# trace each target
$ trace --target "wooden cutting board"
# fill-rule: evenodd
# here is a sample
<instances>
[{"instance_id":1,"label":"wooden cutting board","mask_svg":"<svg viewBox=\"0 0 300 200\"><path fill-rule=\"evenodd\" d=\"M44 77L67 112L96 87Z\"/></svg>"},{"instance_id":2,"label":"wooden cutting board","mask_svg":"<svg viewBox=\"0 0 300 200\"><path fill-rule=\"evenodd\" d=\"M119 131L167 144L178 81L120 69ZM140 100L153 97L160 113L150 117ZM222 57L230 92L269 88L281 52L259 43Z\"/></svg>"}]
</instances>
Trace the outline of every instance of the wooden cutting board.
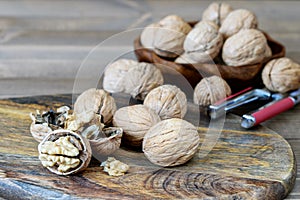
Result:
<instances>
[{"instance_id":1,"label":"wooden cutting board","mask_svg":"<svg viewBox=\"0 0 300 200\"><path fill-rule=\"evenodd\" d=\"M72 101L71 95L61 95L59 96L45 96L0 100L0 197L8 199L35 199L46 198L73 199L84 198L113 199L216 199L282 199L292 190L295 180L296 166L293 152L290 146L280 135L262 126L256 128L250 131L240 128L239 117L232 115L228 115L222 131L215 145L210 153L204 157L200 157L203 148L194 156L192 160L184 165L170 168L161 168L150 163L142 153L122 148L113 155L118 159L130 165L130 170L126 175L119 177L112 177L103 172L99 160L93 159L89 167L82 173L70 176L59 176L52 173L42 166L38 159L37 143L31 136L29 131L30 119L28 114L37 110L46 110L64 105L71 105ZM214 138L214 132L212 129L211 135L207 135L209 121L203 116L199 117L199 113L196 106L189 104L189 111L186 119L199 125L199 133L203 141L205 136ZM116 98L118 106L128 104L129 100L124 97Z\"/></svg>"}]
</instances>

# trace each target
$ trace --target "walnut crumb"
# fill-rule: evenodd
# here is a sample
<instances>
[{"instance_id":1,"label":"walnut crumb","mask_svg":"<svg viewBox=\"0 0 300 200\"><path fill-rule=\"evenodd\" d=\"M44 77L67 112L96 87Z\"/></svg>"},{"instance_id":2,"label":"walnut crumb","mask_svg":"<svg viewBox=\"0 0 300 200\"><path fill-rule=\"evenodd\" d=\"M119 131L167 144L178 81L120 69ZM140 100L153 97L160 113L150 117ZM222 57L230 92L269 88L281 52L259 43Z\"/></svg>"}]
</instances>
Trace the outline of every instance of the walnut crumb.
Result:
<instances>
[{"instance_id":1,"label":"walnut crumb","mask_svg":"<svg viewBox=\"0 0 300 200\"><path fill-rule=\"evenodd\" d=\"M108 159L106 161L102 162L100 166L103 166L104 168L103 170L109 174L111 176L121 176L125 174L129 169L129 166L127 164L120 162L122 161L117 160L113 157L108 157Z\"/></svg>"}]
</instances>

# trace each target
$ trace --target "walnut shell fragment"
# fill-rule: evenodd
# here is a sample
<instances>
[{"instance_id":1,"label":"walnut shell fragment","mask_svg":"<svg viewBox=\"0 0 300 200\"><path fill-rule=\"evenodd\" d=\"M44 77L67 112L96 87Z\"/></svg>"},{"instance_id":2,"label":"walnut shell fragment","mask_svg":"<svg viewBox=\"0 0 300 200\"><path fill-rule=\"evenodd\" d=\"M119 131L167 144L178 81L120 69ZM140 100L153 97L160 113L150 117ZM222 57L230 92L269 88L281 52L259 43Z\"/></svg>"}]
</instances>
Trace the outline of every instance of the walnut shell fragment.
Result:
<instances>
[{"instance_id":1,"label":"walnut shell fragment","mask_svg":"<svg viewBox=\"0 0 300 200\"><path fill-rule=\"evenodd\" d=\"M68 117L68 113L70 109L70 108L66 106L61 106L63 107L58 108L56 112L52 110L40 112L38 109L35 114L31 113L30 112L30 117L32 120L32 122L30 126L30 131L33 137L36 141L41 142L47 134L48 134L52 131L59 129L64 128L64 124Z\"/></svg>"},{"instance_id":2,"label":"walnut shell fragment","mask_svg":"<svg viewBox=\"0 0 300 200\"><path fill-rule=\"evenodd\" d=\"M285 58L274 59L268 62L264 68L262 72L262 77L264 85L270 90L274 92L278 92L282 93L290 91L296 89L300 88L300 65L289 58L283 57Z\"/></svg>"},{"instance_id":3,"label":"walnut shell fragment","mask_svg":"<svg viewBox=\"0 0 300 200\"><path fill-rule=\"evenodd\" d=\"M222 33L223 34L225 38L227 38L237 33L241 30L246 29L256 29L258 25L258 21L255 15L255 14L248 10L244 9L238 9L229 13L227 17L224 20L220 28L220 33Z\"/></svg>"},{"instance_id":4,"label":"walnut shell fragment","mask_svg":"<svg viewBox=\"0 0 300 200\"><path fill-rule=\"evenodd\" d=\"M143 100L148 93L153 89L163 84L163 76L161 72L155 65L148 63L141 62L136 64L135 61L126 60L126 62L124 58L115 62L108 66L104 74L103 85L104 89L112 93L125 92L123 93L131 94L132 97L141 100ZM121 87L116 89L110 86L113 81L118 85L122 85ZM121 72L122 76L117 74ZM117 79L114 77L118 77Z\"/></svg>"},{"instance_id":5,"label":"walnut shell fragment","mask_svg":"<svg viewBox=\"0 0 300 200\"><path fill-rule=\"evenodd\" d=\"M197 85L194 90L194 95L193 100L194 98L194 103L201 106L208 106L217 102L218 101L223 99L230 95L231 95L231 89L224 79L218 76L212 76L207 78L203 78Z\"/></svg>"},{"instance_id":6,"label":"walnut shell fragment","mask_svg":"<svg viewBox=\"0 0 300 200\"><path fill-rule=\"evenodd\" d=\"M185 115L187 111L187 99L185 93L183 92L177 87L173 85L162 85L152 90L146 97L144 101L144 105L153 110L159 115L162 120L170 118L183 118Z\"/></svg>"},{"instance_id":7,"label":"walnut shell fragment","mask_svg":"<svg viewBox=\"0 0 300 200\"><path fill-rule=\"evenodd\" d=\"M144 136L149 129L154 125L160 121L160 118L154 111L143 105L135 105L131 106L123 107L117 110L114 116L113 121L113 125L116 127L122 128L124 132L123 131L123 136L122 140L126 145L134 147L141 147Z\"/></svg>"},{"instance_id":8,"label":"walnut shell fragment","mask_svg":"<svg viewBox=\"0 0 300 200\"><path fill-rule=\"evenodd\" d=\"M196 152L200 143L200 138L196 127L190 123L184 120L176 118L161 121L150 129L146 134L143 141L143 151L148 159L154 164L166 167L167 166L174 166L186 163L187 161L191 159Z\"/></svg>"},{"instance_id":9,"label":"walnut shell fragment","mask_svg":"<svg viewBox=\"0 0 300 200\"><path fill-rule=\"evenodd\" d=\"M182 54L183 50L183 43L186 36L191 29L191 26L180 17L176 15L169 15L164 18L158 22L150 25L146 27L143 31L141 35L141 42L144 47L147 48L153 49L155 52L157 54L164 57L169 57L173 58L178 56L178 55Z\"/></svg>"},{"instance_id":10,"label":"walnut shell fragment","mask_svg":"<svg viewBox=\"0 0 300 200\"><path fill-rule=\"evenodd\" d=\"M254 29L246 29L239 32L233 35L226 40L223 46L222 57L224 61L227 65L234 66L238 66L256 64L261 62L265 59L271 56L272 54L271 50L267 43L267 39L261 31Z\"/></svg>"},{"instance_id":11,"label":"walnut shell fragment","mask_svg":"<svg viewBox=\"0 0 300 200\"><path fill-rule=\"evenodd\" d=\"M101 129L99 126L95 125L91 125L85 129L81 133L81 135L89 140L91 147L93 156L98 159L100 157L110 155L114 153L115 151L119 149L121 143L121 139L123 134L123 130L120 128L114 127L110 127Z\"/></svg>"},{"instance_id":12,"label":"walnut shell fragment","mask_svg":"<svg viewBox=\"0 0 300 200\"><path fill-rule=\"evenodd\" d=\"M94 119L96 115L100 115L102 120L104 124L109 124L112 122L113 114L115 113L116 109L116 104L114 99L110 94L105 91L101 89L92 88L85 91L81 94L78 97L75 102L74 107L74 114L76 122L80 125L82 125L90 122Z\"/></svg>"},{"instance_id":13,"label":"walnut shell fragment","mask_svg":"<svg viewBox=\"0 0 300 200\"><path fill-rule=\"evenodd\" d=\"M205 20L211 21L215 23L219 26L223 23L224 20L227 16L233 9L232 8L229 4L225 3L218 3L214 2L210 4L207 9L203 12L202 19Z\"/></svg>"},{"instance_id":14,"label":"walnut shell fragment","mask_svg":"<svg viewBox=\"0 0 300 200\"><path fill-rule=\"evenodd\" d=\"M73 174L79 172L83 170L88 166L91 159L91 155L92 153L91 148L89 142L85 138L74 132L66 130L57 130L48 134L44 139L38 146L39 155L39 159L41 160L43 166L47 168L50 171L59 175L68 175Z\"/></svg>"},{"instance_id":15,"label":"walnut shell fragment","mask_svg":"<svg viewBox=\"0 0 300 200\"><path fill-rule=\"evenodd\" d=\"M188 60L192 60L192 63L203 63L211 61L218 55L223 44L223 37L218 31L219 27L214 23L210 21L200 21L200 22L196 24L194 28L189 32L184 42L184 50L185 50L184 54L179 57L175 62L182 62L180 57L183 57L183 59Z\"/></svg>"}]
</instances>

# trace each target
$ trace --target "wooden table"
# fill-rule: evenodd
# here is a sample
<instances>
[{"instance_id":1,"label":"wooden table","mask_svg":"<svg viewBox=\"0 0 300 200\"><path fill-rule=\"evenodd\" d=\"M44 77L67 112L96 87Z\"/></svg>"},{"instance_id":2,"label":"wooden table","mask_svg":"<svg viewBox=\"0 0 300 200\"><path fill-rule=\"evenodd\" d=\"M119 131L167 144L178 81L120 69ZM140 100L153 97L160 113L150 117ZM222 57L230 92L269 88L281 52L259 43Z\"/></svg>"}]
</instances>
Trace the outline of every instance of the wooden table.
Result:
<instances>
[{"instance_id":1,"label":"wooden table","mask_svg":"<svg viewBox=\"0 0 300 200\"><path fill-rule=\"evenodd\" d=\"M83 60L96 45L113 35L133 28L142 27L170 13L175 13L190 21L200 19L202 12L210 2L206 1L172 1L172 5L169 1L72 1L63 0L54 2L49 0L42 1L32 0L18 1L2 0L0 6L0 98L18 97L47 94L73 93L74 80L81 85L75 88L75 92L79 92L91 86L91 80L98 79L100 75L96 73L84 74L76 78L77 71L80 67ZM274 38L285 45L287 51L286 55L296 61L300 62L300 33L299 12L300 2L294 1L237 1L233 2L227 1L235 8L245 8L255 12L259 20L259 27L270 34ZM292 145L297 161L300 160L300 108L299 106L268 121L263 125L282 135ZM90 64L91 70L96 70L107 65L106 57L124 52L133 52L132 47L131 36L125 34L123 38L118 36L114 41L110 40L104 45L100 45L98 49L102 56L94 59ZM300 199L300 181L297 177L295 186L291 194L285 199ZM134 57L133 53L128 53L126 57Z\"/></svg>"}]
</instances>

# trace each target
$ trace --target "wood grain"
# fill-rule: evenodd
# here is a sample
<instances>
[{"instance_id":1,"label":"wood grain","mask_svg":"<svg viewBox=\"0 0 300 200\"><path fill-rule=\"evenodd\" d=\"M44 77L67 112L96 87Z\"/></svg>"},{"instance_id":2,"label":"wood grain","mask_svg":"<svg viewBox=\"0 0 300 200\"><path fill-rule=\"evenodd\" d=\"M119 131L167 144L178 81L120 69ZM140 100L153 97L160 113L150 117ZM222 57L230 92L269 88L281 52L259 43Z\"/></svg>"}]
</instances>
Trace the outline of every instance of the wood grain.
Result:
<instances>
[{"instance_id":1,"label":"wood grain","mask_svg":"<svg viewBox=\"0 0 300 200\"><path fill-rule=\"evenodd\" d=\"M0 197L11 199L26 198L24 199L38 198L45 196L53 198L93 198L116 199L182 199L193 198L204 199L208 198L237 199L282 199L290 192L294 185L296 170L296 166L292 149L282 137L273 131L261 126L251 131L246 131L240 128L238 118L232 115L228 116L221 134L214 147L206 157L201 156L205 150L201 145L198 152L191 161L181 166L169 168L161 168L150 163L141 152L137 152L123 147L112 156L130 165L130 170L124 177L111 177L104 173L99 166L100 162L94 158L87 170L77 175L64 177L53 174L46 169L42 167L37 157L37 143L31 136L29 132L30 121L28 113L33 112L37 109L43 110L57 107L61 105L72 105L72 95L42 96L4 100L0 101L0 148ZM199 119L198 108L192 104L189 104L189 115L186 119L199 126L198 130L203 142L208 130L207 126L210 122L205 118ZM116 96L118 107L126 105L129 101L127 96ZM211 130L210 134L217 134L218 130Z\"/></svg>"}]
</instances>

